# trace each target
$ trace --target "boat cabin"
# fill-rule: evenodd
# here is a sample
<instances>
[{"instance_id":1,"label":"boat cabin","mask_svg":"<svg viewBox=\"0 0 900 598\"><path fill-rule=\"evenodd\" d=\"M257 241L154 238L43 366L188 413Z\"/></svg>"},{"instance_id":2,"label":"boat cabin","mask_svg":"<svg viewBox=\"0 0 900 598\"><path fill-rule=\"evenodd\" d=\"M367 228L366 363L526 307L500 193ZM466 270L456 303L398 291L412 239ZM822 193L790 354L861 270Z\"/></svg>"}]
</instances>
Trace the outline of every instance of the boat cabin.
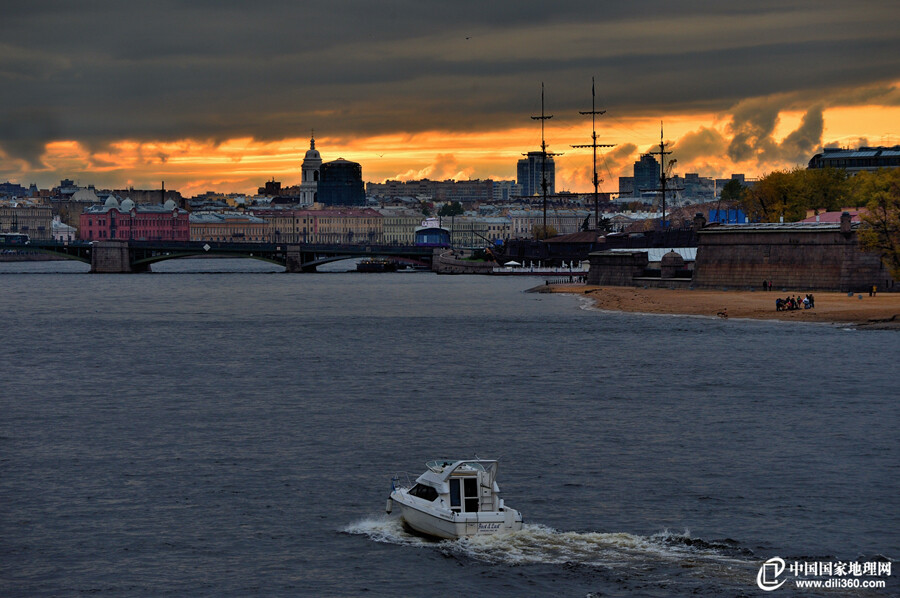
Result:
<instances>
[{"instance_id":1,"label":"boat cabin","mask_svg":"<svg viewBox=\"0 0 900 598\"><path fill-rule=\"evenodd\" d=\"M409 494L432 502L439 498L454 512L487 512L498 511L503 505L498 496L499 488L496 483L497 462L484 460L464 461L437 460L426 463L428 470L417 479L415 486L409 490Z\"/></svg>"}]
</instances>

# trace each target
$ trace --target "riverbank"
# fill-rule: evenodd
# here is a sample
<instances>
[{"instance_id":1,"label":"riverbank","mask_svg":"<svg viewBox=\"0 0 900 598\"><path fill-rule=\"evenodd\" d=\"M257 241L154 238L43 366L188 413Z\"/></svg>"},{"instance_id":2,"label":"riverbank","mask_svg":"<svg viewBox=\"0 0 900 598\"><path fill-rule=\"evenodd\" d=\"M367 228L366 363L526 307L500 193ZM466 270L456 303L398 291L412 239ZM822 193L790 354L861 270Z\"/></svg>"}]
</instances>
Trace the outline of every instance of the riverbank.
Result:
<instances>
[{"instance_id":1,"label":"riverbank","mask_svg":"<svg viewBox=\"0 0 900 598\"><path fill-rule=\"evenodd\" d=\"M598 309L642 313L716 316L725 312L729 318L743 318L807 322L852 324L857 327L871 329L900 329L900 293L882 293L872 297L864 294L860 300L858 293L848 297L847 293L827 292L814 292L815 308L807 310L775 311L775 298L793 295L805 295L805 292L765 292L705 290L678 290L654 288L612 287L559 285L546 287L549 292L566 293L590 296Z\"/></svg>"}]
</instances>

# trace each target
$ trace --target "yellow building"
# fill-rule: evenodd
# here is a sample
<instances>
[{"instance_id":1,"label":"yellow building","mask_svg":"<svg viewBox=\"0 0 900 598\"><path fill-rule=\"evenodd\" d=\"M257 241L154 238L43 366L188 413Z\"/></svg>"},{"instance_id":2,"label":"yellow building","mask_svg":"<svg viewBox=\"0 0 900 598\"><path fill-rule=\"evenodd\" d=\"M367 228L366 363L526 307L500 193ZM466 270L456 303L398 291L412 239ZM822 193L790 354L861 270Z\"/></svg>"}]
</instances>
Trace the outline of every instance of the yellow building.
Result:
<instances>
[{"instance_id":1,"label":"yellow building","mask_svg":"<svg viewBox=\"0 0 900 598\"><path fill-rule=\"evenodd\" d=\"M190 218L190 240L195 241L232 242L272 242L271 228L269 222L254 215L241 213L191 213Z\"/></svg>"},{"instance_id":2,"label":"yellow building","mask_svg":"<svg viewBox=\"0 0 900 598\"><path fill-rule=\"evenodd\" d=\"M415 229L423 224L424 217L420 212L405 208L395 208L387 207L376 210L382 215L383 240L385 244L395 245L400 244L413 244L415 241Z\"/></svg>"},{"instance_id":3,"label":"yellow building","mask_svg":"<svg viewBox=\"0 0 900 598\"><path fill-rule=\"evenodd\" d=\"M41 205L19 206L0 206L0 233L18 233L27 234L31 240L52 240L52 211L50 207Z\"/></svg>"},{"instance_id":4,"label":"yellow building","mask_svg":"<svg viewBox=\"0 0 900 598\"><path fill-rule=\"evenodd\" d=\"M383 242L383 216L376 211L368 208L329 208L323 209L298 211L300 233L306 242L315 243L345 243L352 244L379 243Z\"/></svg>"}]
</instances>

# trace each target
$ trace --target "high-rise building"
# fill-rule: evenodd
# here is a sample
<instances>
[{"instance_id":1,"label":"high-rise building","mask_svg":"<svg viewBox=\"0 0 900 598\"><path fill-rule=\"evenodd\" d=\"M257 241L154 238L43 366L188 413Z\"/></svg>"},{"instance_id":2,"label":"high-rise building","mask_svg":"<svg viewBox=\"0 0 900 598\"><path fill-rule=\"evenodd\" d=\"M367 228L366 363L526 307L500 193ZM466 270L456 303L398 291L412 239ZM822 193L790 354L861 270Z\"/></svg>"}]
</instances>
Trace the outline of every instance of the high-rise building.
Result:
<instances>
[{"instance_id":1,"label":"high-rise building","mask_svg":"<svg viewBox=\"0 0 900 598\"><path fill-rule=\"evenodd\" d=\"M302 163L302 178L300 188L300 193L301 203L306 204L311 204L317 201L317 193L322 161L320 154L315 148L315 143L314 136L311 136L310 143L310 149L306 152L305 157Z\"/></svg>"},{"instance_id":2,"label":"high-rise building","mask_svg":"<svg viewBox=\"0 0 900 598\"><path fill-rule=\"evenodd\" d=\"M555 194L555 164L552 156L548 155L542 169L543 155L541 151L529 152L525 158L519 160L517 164L517 182L522 188L522 196L540 195L543 193L542 180L546 176L548 195Z\"/></svg>"},{"instance_id":3,"label":"high-rise building","mask_svg":"<svg viewBox=\"0 0 900 598\"><path fill-rule=\"evenodd\" d=\"M361 174L361 164L339 158L333 161L322 164L319 173L317 197L317 203L328 206L360 206L365 205L366 201L365 189Z\"/></svg>"},{"instance_id":4,"label":"high-rise building","mask_svg":"<svg viewBox=\"0 0 900 598\"><path fill-rule=\"evenodd\" d=\"M647 154L642 154L639 161L635 161L633 169L633 181L634 196L641 196L642 193L655 191L660 186L660 165L654 156Z\"/></svg>"}]
</instances>

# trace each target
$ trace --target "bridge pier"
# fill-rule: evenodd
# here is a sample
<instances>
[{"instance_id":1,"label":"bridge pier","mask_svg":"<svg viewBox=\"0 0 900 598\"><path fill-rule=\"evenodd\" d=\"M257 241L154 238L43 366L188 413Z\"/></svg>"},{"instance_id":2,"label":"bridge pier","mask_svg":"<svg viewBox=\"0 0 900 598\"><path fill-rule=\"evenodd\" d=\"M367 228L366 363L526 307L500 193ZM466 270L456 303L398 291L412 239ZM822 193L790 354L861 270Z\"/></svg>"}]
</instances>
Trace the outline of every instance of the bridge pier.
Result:
<instances>
[{"instance_id":1,"label":"bridge pier","mask_svg":"<svg viewBox=\"0 0 900 598\"><path fill-rule=\"evenodd\" d=\"M133 267L130 258L129 245L127 241L101 241L93 244L91 254L91 273L123 273L146 272L150 270L149 265L138 267Z\"/></svg>"},{"instance_id":2,"label":"bridge pier","mask_svg":"<svg viewBox=\"0 0 900 598\"><path fill-rule=\"evenodd\" d=\"M285 257L286 273L316 273L316 266L303 266L304 262L304 256L300 245L287 245L285 253Z\"/></svg>"},{"instance_id":3,"label":"bridge pier","mask_svg":"<svg viewBox=\"0 0 900 598\"><path fill-rule=\"evenodd\" d=\"M305 273L316 272L315 266L303 266L304 260L304 256L299 245L288 245L286 248L285 257L286 273Z\"/></svg>"}]
</instances>

